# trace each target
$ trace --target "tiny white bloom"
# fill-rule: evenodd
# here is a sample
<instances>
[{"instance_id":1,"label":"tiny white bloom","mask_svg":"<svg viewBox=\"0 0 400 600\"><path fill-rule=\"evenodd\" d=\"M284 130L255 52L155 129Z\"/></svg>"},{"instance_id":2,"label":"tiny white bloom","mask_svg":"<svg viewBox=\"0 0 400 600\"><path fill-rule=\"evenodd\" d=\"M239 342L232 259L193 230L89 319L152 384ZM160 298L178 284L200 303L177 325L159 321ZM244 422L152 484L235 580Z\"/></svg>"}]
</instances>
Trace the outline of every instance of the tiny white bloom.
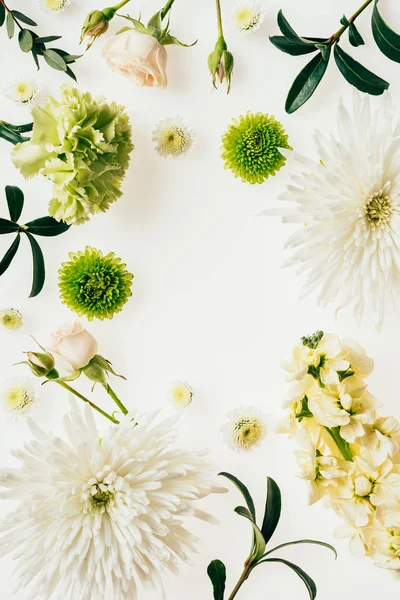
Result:
<instances>
[{"instance_id":1,"label":"tiny white bloom","mask_svg":"<svg viewBox=\"0 0 400 600\"><path fill-rule=\"evenodd\" d=\"M250 450L259 445L266 435L266 425L264 417L259 409L254 407L249 407L245 408L239 408L228 414L228 422L222 426L221 430L224 436L226 442L229 447L238 451L245 451Z\"/></svg>"},{"instance_id":2,"label":"tiny white bloom","mask_svg":"<svg viewBox=\"0 0 400 600\"><path fill-rule=\"evenodd\" d=\"M0 326L6 329L13 330L21 328L23 325L23 316L19 310L12 308L7 308L0 310Z\"/></svg>"},{"instance_id":3,"label":"tiny white bloom","mask_svg":"<svg viewBox=\"0 0 400 600\"><path fill-rule=\"evenodd\" d=\"M159 155L164 157L168 156L177 157L187 153L193 147L195 140L195 135L193 131L186 126L185 122L179 117L174 118L169 118L159 122L153 131L152 139L155 144L155 150Z\"/></svg>"},{"instance_id":4,"label":"tiny white bloom","mask_svg":"<svg viewBox=\"0 0 400 600\"><path fill-rule=\"evenodd\" d=\"M362 445L373 455L377 461L382 461L389 457L394 456L400 449L400 423L393 417L378 417L373 424L367 425L365 427L365 434L361 440Z\"/></svg>"},{"instance_id":5,"label":"tiny white bloom","mask_svg":"<svg viewBox=\"0 0 400 600\"><path fill-rule=\"evenodd\" d=\"M4 409L9 413L16 416L29 412L38 399L37 387L34 380L30 378L14 378L7 381L4 386L1 395L2 404Z\"/></svg>"},{"instance_id":6,"label":"tiny white bloom","mask_svg":"<svg viewBox=\"0 0 400 600\"><path fill-rule=\"evenodd\" d=\"M257 31L265 19L265 13L262 9L259 3L253 0L237 0L236 4L234 7L232 17L234 27L242 33L247 33Z\"/></svg>"},{"instance_id":7,"label":"tiny white bloom","mask_svg":"<svg viewBox=\"0 0 400 600\"><path fill-rule=\"evenodd\" d=\"M28 78L19 78L12 82L8 83L4 91L6 96L10 99L19 104L28 104L32 102L38 94L40 87L37 82Z\"/></svg>"},{"instance_id":8,"label":"tiny white bloom","mask_svg":"<svg viewBox=\"0 0 400 600\"><path fill-rule=\"evenodd\" d=\"M185 408L192 402L193 398L193 391L189 384L185 382L176 382L172 384L170 396L171 396L171 401L174 407L181 410Z\"/></svg>"},{"instance_id":9,"label":"tiny white bloom","mask_svg":"<svg viewBox=\"0 0 400 600\"><path fill-rule=\"evenodd\" d=\"M40 5L43 11L48 13L53 12L58 12L64 10L64 8L70 4L70 0L40 0Z\"/></svg>"}]
</instances>

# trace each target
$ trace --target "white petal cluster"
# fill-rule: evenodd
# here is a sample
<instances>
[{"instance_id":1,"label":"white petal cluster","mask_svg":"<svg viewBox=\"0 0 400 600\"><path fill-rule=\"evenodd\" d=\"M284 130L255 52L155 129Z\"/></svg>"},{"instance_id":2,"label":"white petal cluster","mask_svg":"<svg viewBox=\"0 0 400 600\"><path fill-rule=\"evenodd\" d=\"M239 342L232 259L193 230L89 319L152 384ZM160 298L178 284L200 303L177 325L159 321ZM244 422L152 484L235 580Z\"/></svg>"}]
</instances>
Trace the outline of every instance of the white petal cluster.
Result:
<instances>
[{"instance_id":1,"label":"white petal cluster","mask_svg":"<svg viewBox=\"0 0 400 600\"><path fill-rule=\"evenodd\" d=\"M337 530L338 536L350 538L350 549L354 554L370 556L377 566L392 570L400 578L400 424L395 418L382 416L377 413L378 402L369 392L364 379L373 371L373 362L354 340L342 340L337 336L318 332L310 337L304 337L294 349L291 358L283 363L291 388L283 404L288 414L278 429L295 437L301 448L296 454L301 471L299 476L309 483L309 500L311 504L323 499L326 506L332 508L344 521L344 525Z\"/></svg>"},{"instance_id":2,"label":"white petal cluster","mask_svg":"<svg viewBox=\"0 0 400 600\"><path fill-rule=\"evenodd\" d=\"M161 598L165 598L161 577L164 571L178 572L178 559L189 562L198 540L184 527L183 517L194 516L212 521L212 517L197 509L197 501L211 493L224 490L213 486L208 465L201 454L177 449L174 444L177 433L174 427L177 417L161 421L157 413L128 413L119 425L111 427L107 435L101 438L89 408L82 416L75 406L64 422L67 435L66 440L44 432L30 420L30 427L35 439L13 454L20 462L19 468L0 471L0 486L6 490L0 497L19 500L19 504L0 526L0 548L3 553L11 553L16 561L16 576L22 588L29 587L26 599L57 600L105 600L107 586L112 586L114 595L119 600L136 600L138 582L156 588Z\"/></svg>"},{"instance_id":3,"label":"white petal cluster","mask_svg":"<svg viewBox=\"0 0 400 600\"><path fill-rule=\"evenodd\" d=\"M352 306L356 319L360 322L367 306L375 313L377 326L382 324L387 306L397 302L400 291L400 123L392 108L389 95L386 93L377 110L371 108L369 96L355 93L352 114L341 104L339 111L338 135L328 137L319 132L315 134L316 160L297 155L303 171L291 176L292 182L279 198L287 205L294 202L295 206L265 212L268 214L282 214L284 222L301 223L300 228L285 243L292 253L285 265L297 265L297 272L306 275L303 296L319 291L319 300L322 306L334 301L337 308Z\"/></svg>"}]
</instances>

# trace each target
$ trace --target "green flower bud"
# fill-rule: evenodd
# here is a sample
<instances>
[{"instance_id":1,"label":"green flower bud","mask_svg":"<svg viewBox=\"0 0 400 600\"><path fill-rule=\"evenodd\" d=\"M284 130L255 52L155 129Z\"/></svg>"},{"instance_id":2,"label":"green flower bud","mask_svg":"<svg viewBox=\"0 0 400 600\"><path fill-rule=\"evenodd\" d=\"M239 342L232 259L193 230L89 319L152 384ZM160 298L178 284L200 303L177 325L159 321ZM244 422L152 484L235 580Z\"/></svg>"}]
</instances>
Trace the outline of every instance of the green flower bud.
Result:
<instances>
[{"instance_id":1,"label":"green flower bud","mask_svg":"<svg viewBox=\"0 0 400 600\"><path fill-rule=\"evenodd\" d=\"M218 79L221 84L225 78L227 84L227 92L230 93L231 83L231 77L234 65L234 58L231 52L228 51L226 42L225 42L224 38L219 38L212 53L208 56L208 66L213 79L213 86L216 87L216 79Z\"/></svg>"},{"instance_id":2,"label":"green flower bud","mask_svg":"<svg viewBox=\"0 0 400 600\"><path fill-rule=\"evenodd\" d=\"M33 374L39 377L48 377L48 375L55 371L54 367L55 363L53 356L49 353L39 352L27 352L27 363L31 370Z\"/></svg>"},{"instance_id":3,"label":"green flower bud","mask_svg":"<svg viewBox=\"0 0 400 600\"><path fill-rule=\"evenodd\" d=\"M93 44L95 40L108 30L109 26L109 23L119 9L131 0L124 0L115 6L106 8L102 10L95 10L90 12L87 16L82 27L80 41L81 44L85 36L93 38L88 44L88 48Z\"/></svg>"}]
</instances>

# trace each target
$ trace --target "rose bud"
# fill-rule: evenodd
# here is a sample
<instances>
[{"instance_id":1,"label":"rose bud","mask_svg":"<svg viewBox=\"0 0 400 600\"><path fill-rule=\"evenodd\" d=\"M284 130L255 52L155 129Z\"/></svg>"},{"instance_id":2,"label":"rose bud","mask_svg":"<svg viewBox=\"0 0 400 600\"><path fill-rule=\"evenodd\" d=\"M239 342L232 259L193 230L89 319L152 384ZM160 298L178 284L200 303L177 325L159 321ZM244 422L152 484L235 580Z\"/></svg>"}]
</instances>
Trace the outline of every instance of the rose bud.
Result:
<instances>
[{"instance_id":1,"label":"rose bud","mask_svg":"<svg viewBox=\"0 0 400 600\"><path fill-rule=\"evenodd\" d=\"M54 354L60 365L66 372L71 373L79 371L88 365L92 359L97 353L97 342L93 336L87 331L79 321L72 323L67 323L57 330L51 337L49 345L50 351Z\"/></svg>"},{"instance_id":2,"label":"rose bud","mask_svg":"<svg viewBox=\"0 0 400 600\"><path fill-rule=\"evenodd\" d=\"M221 37L217 42L214 51L209 55L208 64L213 80L213 86L216 87L216 81L217 77L221 84L225 78L227 85L227 93L229 93L231 88L231 78L234 65L234 58L231 52L228 51L226 41Z\"/></svg>"},{"instance_id":3,"label":"rose bud","mask_svg":"<svg viewBox=\"0 0 400 600\"><path fill-rule=\"evenodd\" d=\"M102 10L96 10L92 11L88 14L82 27L80 41L81 44L85 36L93 38L88 44L87 49L89 49L96 39L108 30L109 24L116 12L131 0L124 0L115 6L106 8Z\"/></svg>"},{"instance_id":4,"label":"rose bud","mask_svg":"<svg viewBox=\"0 0 400 600\"><path fill-rule=\"evenodd\" d=\"M57 377L58 375L54 368L55 364L54 358L50 353L38 352L27 352L27 362L33 374L39 377L43 377L48 376L52 373Z\"/></svg>"}]
</instances>

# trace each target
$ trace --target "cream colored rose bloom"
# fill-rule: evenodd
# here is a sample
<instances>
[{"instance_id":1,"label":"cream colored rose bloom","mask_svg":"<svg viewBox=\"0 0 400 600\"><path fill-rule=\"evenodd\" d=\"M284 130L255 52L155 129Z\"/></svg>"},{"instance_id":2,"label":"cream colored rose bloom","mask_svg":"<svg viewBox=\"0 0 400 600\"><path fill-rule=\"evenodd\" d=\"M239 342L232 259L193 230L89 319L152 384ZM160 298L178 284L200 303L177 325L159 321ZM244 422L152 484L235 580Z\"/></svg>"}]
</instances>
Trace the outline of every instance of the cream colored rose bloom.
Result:
<instances>
[{"instance_id":1,"label":"cream colored rose bloom","mask_svg":"<svg viewBox=\"0 0 400 600\"><path fill-rule=\"evenodd\" d=\"M92 359L97 353L97 342L93 336L87 331L79 321L65 324L58 329L50 338L49 349L55 356L60 364L66 371L71 373L87 366Z\"/></svg>"},{"instance_id":2,"label":"cream colored rose bloom","mask_svg":"<svg viewBox=\"0 0 400 600\"><path fill-rule=\"evenodd\" d=\"M137 85L150 87L154 86L167 87L167 81L166 69L168 56L165 47L153 36L132 29L116 35L109 39L104 48L103 55L108 65L112 70L120 72L127 77L134 80Z\"/></svg>"}]
</instances>

